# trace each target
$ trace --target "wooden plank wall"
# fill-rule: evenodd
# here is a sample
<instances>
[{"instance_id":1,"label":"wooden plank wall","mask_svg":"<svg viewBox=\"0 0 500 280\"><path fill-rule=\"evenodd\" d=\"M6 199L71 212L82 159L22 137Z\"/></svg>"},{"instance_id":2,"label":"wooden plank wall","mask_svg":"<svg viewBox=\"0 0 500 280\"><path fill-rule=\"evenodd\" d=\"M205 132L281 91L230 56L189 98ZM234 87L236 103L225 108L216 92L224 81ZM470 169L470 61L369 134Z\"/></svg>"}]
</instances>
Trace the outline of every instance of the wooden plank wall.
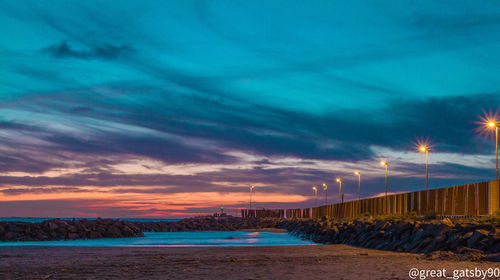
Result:
<instances>
[{"instance_id":1,"label":"wooden plank wall","mask_svg":"<svg viewBox=\"0 0 500 280\"><path fill-rule=\"evenodd\" d=\"M365 213L370 214L386 214L395 215L406 214L412 212L422 215L433 212L438 215L451 216L460 216L491 215L500 210L500 181L491 181L458 186L448 187L426 191L419 191L365 199L333 204L310 208L286 209L276 209L272 210L260 209L241 209L242 217L259 217L316 218L325 216L340 218L355 217Z\"/></svg>"},{"instance_id":2,"label":"wooden plank wall","mask_svg":"<svg viewBox=\"0 0 500 280\"><path fill-rule=\"evenodd\" d=\"M382 214L399 215L414 212L421 216L431 212L441 216L459 216L466 215L470 216L479 215L490 215L500 210L500 185L499 181L491 181L472 184L434 189L427 191L421 191L391 195L387 197L380 197L364 199L357 201L352 201L312 208L312 217L316 218L324 216L340 218L354 217L363 214Z\"/></svg>"}]
</instances>

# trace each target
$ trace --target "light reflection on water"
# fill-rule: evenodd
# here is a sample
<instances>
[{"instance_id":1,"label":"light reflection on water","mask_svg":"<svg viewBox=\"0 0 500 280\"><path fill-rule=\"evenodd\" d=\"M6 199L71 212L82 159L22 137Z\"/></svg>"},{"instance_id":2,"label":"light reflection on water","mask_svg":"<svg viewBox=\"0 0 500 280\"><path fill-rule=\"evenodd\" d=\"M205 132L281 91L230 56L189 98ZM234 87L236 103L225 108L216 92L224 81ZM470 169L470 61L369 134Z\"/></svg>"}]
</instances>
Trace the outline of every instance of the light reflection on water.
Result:
<instances>
[{"instance_id":1,"label":"light reflection on water","mask_svg":"<svg viewBox=\"0 0 500 280\"><path fill-rule=\"evenodd\" d=\"M187 247L228 246L276 246L299 245L315 245L315 243L293 236L287 233L254 232L226 231L195 231L193 232L146 232L145 237L123 238L115 238L76 240L48 241L1 242L0 246L67 246L90 247Z\"/></svg>"}]
</instances>

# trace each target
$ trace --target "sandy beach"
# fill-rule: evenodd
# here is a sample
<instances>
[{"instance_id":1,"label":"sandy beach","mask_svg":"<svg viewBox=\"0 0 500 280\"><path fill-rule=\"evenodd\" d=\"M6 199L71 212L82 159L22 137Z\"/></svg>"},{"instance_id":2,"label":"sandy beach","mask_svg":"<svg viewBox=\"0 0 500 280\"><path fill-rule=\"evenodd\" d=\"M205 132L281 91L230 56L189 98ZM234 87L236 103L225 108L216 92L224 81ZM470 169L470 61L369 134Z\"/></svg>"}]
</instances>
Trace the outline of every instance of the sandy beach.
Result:
<instances>
[{"instance_id":1,"label":"sandy beach","mask_svg":"<svg viewBox=\"0 0 500 280\"><path fill-rule=\"evenodd\" d=\"M449 271L456 269L484 269L500 267L500 263L441 260L428 260L419 255L357 248L344 245L323 245L316 246L225 247L157 248L136 248L50 247L8 247L0 248L0 279L409 279L408 273L411 268L426 269L445 269Z\"/></svg>"}]
</instances>

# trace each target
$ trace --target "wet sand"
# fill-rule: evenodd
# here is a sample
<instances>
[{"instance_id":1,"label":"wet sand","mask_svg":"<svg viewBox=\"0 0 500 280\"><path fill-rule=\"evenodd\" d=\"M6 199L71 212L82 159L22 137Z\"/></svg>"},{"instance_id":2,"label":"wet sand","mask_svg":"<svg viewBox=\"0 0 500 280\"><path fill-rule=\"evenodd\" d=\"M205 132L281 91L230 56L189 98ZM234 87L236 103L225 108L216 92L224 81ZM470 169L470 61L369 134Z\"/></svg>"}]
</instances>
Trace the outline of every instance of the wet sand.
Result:
<instances>
[{"instance_id":1,"label":"wet sand","mask_svg":"<svg viewBox=\"0 0 500 280\"><path fill-rule=\"evenodd\" d=\"M343 245L307 246L232 247L151 248L55 247L0 247L0 279L210 279L409 279L408 273L411 268L428 269L461 269L477 267L483 269L500 267L500 263L432 260L422 259L421 255L364 249Z\"/></svg>"}]
</instances>

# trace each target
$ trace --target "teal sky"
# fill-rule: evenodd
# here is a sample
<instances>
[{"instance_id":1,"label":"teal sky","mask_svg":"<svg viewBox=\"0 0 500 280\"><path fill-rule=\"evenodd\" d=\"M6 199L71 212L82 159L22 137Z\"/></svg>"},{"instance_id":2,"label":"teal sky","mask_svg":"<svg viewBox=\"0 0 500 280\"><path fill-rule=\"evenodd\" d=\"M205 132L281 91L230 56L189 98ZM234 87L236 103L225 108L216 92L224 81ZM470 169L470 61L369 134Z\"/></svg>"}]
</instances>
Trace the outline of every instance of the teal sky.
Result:
<instances>
[{"instance_id":1,"label":"teal sky","mask_svg":"<svg viewBox=\"0 0 500 280\"><path fill-rule=\"evenodd\" d=\"M383 158L393 162L393 191L419 189L422 185L422 155L413 151L417 139L429 139L433 145L431 169L435 186L493 179L493 142L487 135L478 136L476 122L485 111L495 113L500 103L500 5L498 1L122 1L0 1L0 175L3 182L0 186L0 210L13 214L24 206L28 216L35 202L45 215L57 215L43 207L54 202L71 215L134 216L138 215L179 216L213 211L220 203L211 197L223 192L245 197L221 202L231 209L246 206L247 185L261 185L262 207L276 207L285 205L310 205L311 185L344 175L348 186L355 168L366 174L366 195L375 195L381 191L378 161ZM64 204L78 193L133 194L160 194L170 200L206 192L207 200L186 202L184 207L146 206L146 197L140 207L122 206L117 200L108 205L90 199L81 201L81 208ZM296 195L295 200L287 204L286 195Z\"/></svg>"}]
</instances>

